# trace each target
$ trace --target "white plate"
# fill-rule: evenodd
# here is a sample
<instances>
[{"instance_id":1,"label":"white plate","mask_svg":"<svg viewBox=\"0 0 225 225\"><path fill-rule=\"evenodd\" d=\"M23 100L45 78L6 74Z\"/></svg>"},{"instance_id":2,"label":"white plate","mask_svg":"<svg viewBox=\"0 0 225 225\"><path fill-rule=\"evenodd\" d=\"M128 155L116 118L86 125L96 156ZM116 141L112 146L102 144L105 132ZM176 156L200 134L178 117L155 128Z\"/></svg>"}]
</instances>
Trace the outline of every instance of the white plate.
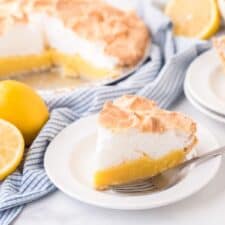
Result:
<instances>
[{"instance_id":1,"label":"white plate","mask_svg":"<svg viewBox=\"0 0 225 225\"><path fill-rule=\"evenodd\" d=\"M215 121L221 122L225 124L225 117L221 115L216 113L213 111L211 111L207 108L206 108L203 106L195 99L194 98L191 94L185 82L184 84L184 89L185 95L186 97L193 106L201 112L212 119L217 120Z\"/></svg>"},{"instance_id":2,"label":"white plate","mask_svg":"<svg viewBox=\"0 0 225 225\"><path fill-rule=\"evenodd\" d=\"M91 183L91 178L93 157L95 149L97 117L95 115L80 120L72 124L63 130L50 144L45 155L44 163L47 174L53 183L62 191L73 198L94 205L107 208L132 210L139 209L145 209L154 208L170 204L176 202L189 196L201 189L204 186L214 177L219 167L221 161L220 157L215 158L193 169L176 185L164 191L139 195L124 195L108 191L101 192L93 189ZM199 143L195 151L200 154L209 151L218 147L218 144L214 137L205 129L199 127L198 132Z\"/></svg>"},{"instance_id":3,"label":"white plate","mask_svg":"<svg viewBox=\"0 0 225 225\"><path fill-rule=\"evenodd\" d=\"M200 104L209 109L218 113L225 115L225 72L223 67L214 49L212 49L200 55L196 60L194 60L188 69L185 82L190 93Z\"/></svg>"}]
</instances>

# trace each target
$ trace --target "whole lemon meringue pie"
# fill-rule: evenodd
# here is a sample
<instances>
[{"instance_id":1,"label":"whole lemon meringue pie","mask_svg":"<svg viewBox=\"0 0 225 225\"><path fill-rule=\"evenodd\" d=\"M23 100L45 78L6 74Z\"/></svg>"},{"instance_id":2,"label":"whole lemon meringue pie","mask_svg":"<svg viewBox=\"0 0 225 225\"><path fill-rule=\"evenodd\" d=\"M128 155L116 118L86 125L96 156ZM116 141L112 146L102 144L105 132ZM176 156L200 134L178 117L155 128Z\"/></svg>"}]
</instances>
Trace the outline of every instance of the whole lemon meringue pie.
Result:
<instances>
[{"instance_id":1,"label":"whole lemon meringue pie","mask_svg":"<svg viewBox=\"0 0 225 225\"><path fill-rule=\"evenodd\" d=\"M123 11L114 7L103 1L97 0L28 0L13 1L3 0L0 7L0 76L17 75L23 73L57 67L60 71L62 75L92 79L118 76L122 73L123 69L132 67L138 64L144 56L149 43L150 37L147 27L134 11Z\"/></svg>"},{"instance_id":2,"label":"whole lemon meringue pie","mask_svg":"<svg viewBox=\"0 0 225 225\"><path fill-rule=\"evenodd\" d=\"M109 185L126 183L132 181L155 175L182 162L187 154L191 151L197 142L196 133L196 125L191 119L180 113L167 111L159 108L156 103L143 97L133 96L124 96L117 99L113 102L106 102L102 110L99 115L98 126L98 133L94 169L94 187L99 190L107 189Z\"/></svg>"}]
</instances>

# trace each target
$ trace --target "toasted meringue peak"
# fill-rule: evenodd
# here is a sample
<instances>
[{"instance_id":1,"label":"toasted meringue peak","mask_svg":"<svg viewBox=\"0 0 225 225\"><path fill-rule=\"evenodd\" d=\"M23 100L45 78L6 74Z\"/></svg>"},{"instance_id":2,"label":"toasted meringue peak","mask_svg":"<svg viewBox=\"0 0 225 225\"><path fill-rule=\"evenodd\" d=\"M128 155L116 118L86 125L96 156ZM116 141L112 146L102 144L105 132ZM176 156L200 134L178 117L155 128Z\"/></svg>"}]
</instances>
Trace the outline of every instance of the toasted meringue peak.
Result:
<instances>
[{"instance_id":1,"label":"toasted meringue peak","mask_svg":"<svg viewBox=\"0 0 225 225\"><path fill-rule=\"evenodd\" d=\"M99 123L104 127L114 130L124 129L131 128L136 128L143 132L162 133L168 130L178 130L192 134L196 133L196 125L194 121L186 116L180 113L176 112L172 112L165 110L159 108L154 101L149 100L143 97L128 95L117 99L113 102L108 101L104 105L102 110L99 115Z\"/></svg>"},{"instance_id":2,"label":"toasted meringue peak","mask_svg":"<svg viewBox=\"0 0 225 225\"><path fill-rule=\"evenodd\" d=\"M221 61L225 67L225 35L222 36L217 38L213 38L213 45L217 52L219 57L220 57Z\"/></svg>"},{"instance_id":3,"label":"toasted meringue peak","mask_svg":"<svg viewBox=\"0 0 225 225\"><path fill-rule=\"evenodd\" d=\"M215 38L213 38L213 43L215 47L224 51L225 51L225 35Z\"/></svg>"},{"instance_id":4,"label":"toasted meringue peak","mask_svg":"<svg viewBox=\"0 0 225 225\"><path fill-rule=\"evenodd\" d=\"M43 12L48 14L51 15L57 15L56 9L56 5L58 0L22 0L21 3L21 10L27 13L28 14L39 12Z\"/></svg>"},{"instance_id":5,"label":"toasted meringue peak","mask_svg":"<svg viewBox=\"0 0 225 225\"><path fill-rule=\"evenodd\" d=\"M11 26L16 23L26 23L28 22L28 18L26 14L21 10L20 6L20 1L8 0L2 0L0 4L0 34L4 32Z\"/></svg>"},{"instance_id":6,"label":"toasted meringue peak","mask_svg":"<svg viewBox=\"0 0 225 225\"><path fill-rule=\"evenodd\" d=\"M126 109L124 110L129 110L137 112L138 111L143 111L150 110L156 107L157 107L156 103L153 101L146 98L137 96L129 95L125 95L119 98L114 101L114 105L118 106L118 107Z\"/></svg>"}]
</instances>

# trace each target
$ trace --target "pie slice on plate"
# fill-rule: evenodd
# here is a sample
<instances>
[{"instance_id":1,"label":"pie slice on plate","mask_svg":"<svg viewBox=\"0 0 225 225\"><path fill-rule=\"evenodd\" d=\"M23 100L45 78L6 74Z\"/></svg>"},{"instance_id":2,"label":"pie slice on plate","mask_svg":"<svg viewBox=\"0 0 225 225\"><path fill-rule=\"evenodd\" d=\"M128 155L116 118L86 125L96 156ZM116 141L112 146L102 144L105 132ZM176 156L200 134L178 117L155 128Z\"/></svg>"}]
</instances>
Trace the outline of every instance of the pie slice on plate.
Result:
<instances>
[{"instance_id":1,"label":"pie slice on plate","mask_svg":"<svg viewBox=\"0 0 225 225\"><path fill-rule=\"evenodd\" d=\"M98 124L98 134L96 147L94 171L94 185L96 189L101 190L107 189L109 185L126 183L132 181L155 175L182 162L187 154L191 151L197 142L196 133L196 125L194 121L181 113L167 111L159 108L156 103L143 97L135 96L124 96L117 99L113 102L106 102L102 110L99 115Z\"/></svg>"}]
</instances>

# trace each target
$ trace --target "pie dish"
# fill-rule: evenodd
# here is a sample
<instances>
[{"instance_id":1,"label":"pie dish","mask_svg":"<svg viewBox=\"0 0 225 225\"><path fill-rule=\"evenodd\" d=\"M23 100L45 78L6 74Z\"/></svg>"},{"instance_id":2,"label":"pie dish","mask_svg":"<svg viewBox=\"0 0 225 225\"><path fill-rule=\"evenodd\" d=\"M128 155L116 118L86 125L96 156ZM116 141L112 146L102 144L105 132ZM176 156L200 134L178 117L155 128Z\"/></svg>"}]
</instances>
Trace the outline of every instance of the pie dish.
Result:
<instances>
[{"instance_id":1,"label":"pie dish","mask_svg":"<svg viewBox=\"0 0 225 225\"><path fill-rule=\"evenodd\" d=\"M53 67L58 69L63 76L81 77L88 80L109 77L117 77L126 69L135 66L143 59L150 42L150 35L146 26L134 11L123 11L114 7L103 1L99 0L53 0L49 1L39 0L5 1L1 2L0 13L0 76L3 77L36 71L45 70Z\"/></svg>"},{"instance_id":2,"label":"pie dish","mask_svg":"<svg viewBox=\"0 0 225 225\"><path fill-rule=\"evenodd\" d=\"M167 111L159 108L156 103L143 97L135 96L122 96L113 102L106 102L102 110L99 115L98 124L98 133L96 147L94 170L94 187L99 190L107 189L110 185L126 183L131 181L153 176L161 172L178 164L184 160L186 155L191 151L197 142L196 133L196 125L194 121L181 113Z\"/></svg>"}]
</instances>

